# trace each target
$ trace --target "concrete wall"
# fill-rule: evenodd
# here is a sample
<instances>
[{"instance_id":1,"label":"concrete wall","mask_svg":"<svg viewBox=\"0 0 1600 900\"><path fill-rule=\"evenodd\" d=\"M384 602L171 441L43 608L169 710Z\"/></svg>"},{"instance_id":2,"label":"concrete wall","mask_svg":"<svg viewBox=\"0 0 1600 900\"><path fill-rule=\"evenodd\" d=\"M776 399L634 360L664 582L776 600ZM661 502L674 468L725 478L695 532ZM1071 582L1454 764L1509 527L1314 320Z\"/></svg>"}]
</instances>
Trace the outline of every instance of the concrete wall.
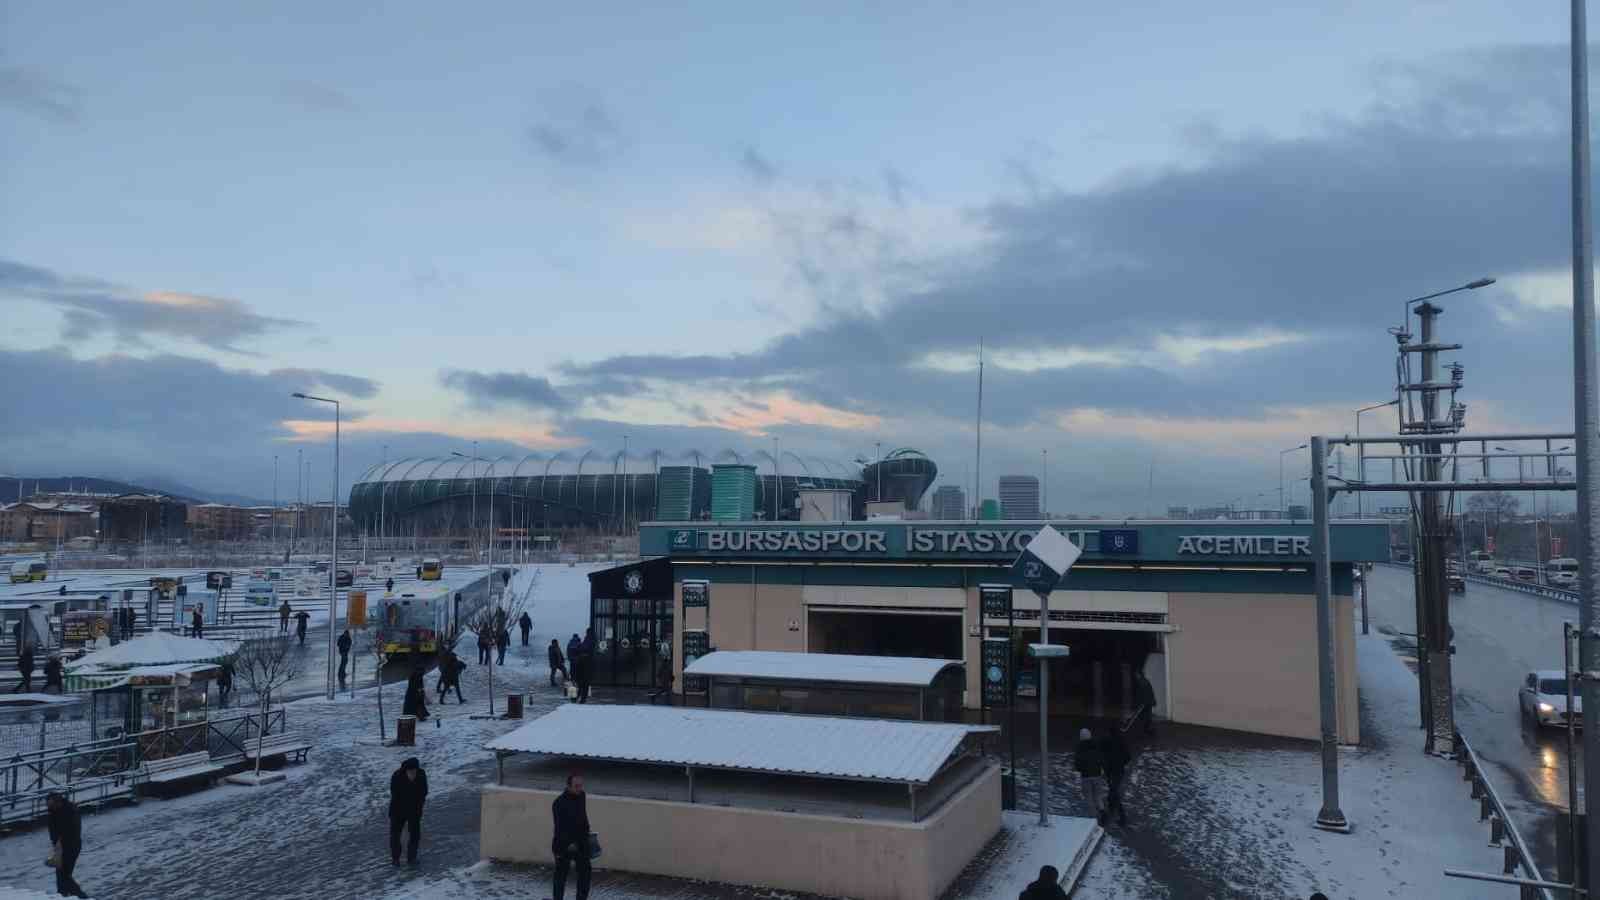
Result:
<instances>
[{"instance_id":1,"label":"concrete wall","mask_svg":"<svg viewBox=\"0 0 1600 900\"><path fill-rule=\"evenodd\" d=\"M589 794L587 806L592 828L598 833L605 852L597 864L602 868L877 900L934 900L1000 828L999 768L991 765L932 815L917 823L805 815L764 810L667 802ZM551 863L552 805L557 792L491 785L483 788L479 854L490 859L543 864Z\"/></svg>"},{"instance_id":2,"label":"concrete wall","mask_svg":"<svg viewBox=\"0 0 1600 900\"><path fill-rule=\"evenodd\" d=\"M1316 740L1320 735L1317 671L1315 599L1301 594L1172 594L1169 622L1179 629L1167 637L1167 659L1171 689L1167 713L1175 721ZM1349 744L1359 740L1352 597L1336 597L1336 670L1340 740Z\"/></svg>"}]
</instances>

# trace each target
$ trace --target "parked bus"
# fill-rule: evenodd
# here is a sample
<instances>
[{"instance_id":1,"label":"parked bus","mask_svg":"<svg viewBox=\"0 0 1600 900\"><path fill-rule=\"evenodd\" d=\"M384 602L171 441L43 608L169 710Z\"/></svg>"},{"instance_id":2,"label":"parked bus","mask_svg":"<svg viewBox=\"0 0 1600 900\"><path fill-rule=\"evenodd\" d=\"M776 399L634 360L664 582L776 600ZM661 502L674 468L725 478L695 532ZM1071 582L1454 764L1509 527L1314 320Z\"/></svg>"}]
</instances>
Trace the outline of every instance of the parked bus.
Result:
<instances>
[{"instance_id":1,"label":"parked bus","mask_svg":"<svg viewBox=\"0 0 1600 900\"><path fill-rule=\"evenodd\" d=\"M1550 585L1561 587L1575 587L1577 583L1579 563L1575 558L1554 558L1547 561L1545 565L1546 579Z\"/></svg>"},{"instance_id":2,"label":"parked bus","mask_svg":"<svg viewBox=\"0 0 1600 900\"><path fill-rule=\"evenodd\" d=\"M384 596L379 605L380 640L386 654L430 654L437 651L441 641L446 640L450 619L450 593L443 589L420 594L409 592L394 596Z\"/></svg>"},{"instance_id":3,"label":"parked bus","mask_svg":"<svg viewBox=\"0 0 1600 900\"><path fill-rule=\"evenodd\" d=\"M10 572L10 583L41 582L46 580L48 567L45 562L36 560L13 563Z\"/></svg>"},{"instance_id":4,"label":"parked bus","mask_svg":"<svg viewBox=\"0 0 1600 900\"><path fill-rule=\"evenodd\" d=\"M442 579L443 567L442 562L436 558L425 558L421 564L421 580L430 581L436 581Z\"/></svg>"}]
</instances>

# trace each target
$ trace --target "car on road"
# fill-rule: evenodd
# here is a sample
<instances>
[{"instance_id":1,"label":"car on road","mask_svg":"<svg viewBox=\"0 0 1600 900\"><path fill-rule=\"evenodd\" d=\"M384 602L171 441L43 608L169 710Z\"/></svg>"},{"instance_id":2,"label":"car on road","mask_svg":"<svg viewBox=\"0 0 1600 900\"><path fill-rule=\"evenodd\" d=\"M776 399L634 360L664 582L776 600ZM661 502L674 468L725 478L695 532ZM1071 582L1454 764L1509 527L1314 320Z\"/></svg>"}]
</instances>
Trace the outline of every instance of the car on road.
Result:
<instances>
[{"instance_id":1,"label":"car on road","mask_svg":"<svg viewBox=\"0 0 1600 900\"><path fill-rule=\"evenodd\" d=\"M1493 569L1492 574L1491 572L1492 577L1510 579L1512 578L1512 570L1508 567L1500 566Z\"/></svg>"},{"instance_id":2,"label":"car on road","mask_svg":"<svg viewBox=\"0 0 1600 900\"><path fill-rule=\"evenodd\" d=\"M1558 670L1528 672L1519 691L1519 705L1522 716L1540 726L1548 725L1563 726L1567 725L1567 683L1564 673ZM1574 695L1574 725L1582 726L1582 697Z\"/></svg>"},{"instance_id":3,"label":"car on road","mask_svg":"<svg viewBox=\"0 0 1600 900\"><path fill-rule=\"evenodd\" d=\"M1549 582L1552 586L1568 588L1576 587L1578 580L1577 572L1558 571L1548 575Z\"/></svg>"},{"instance_id":4,"label":"car on road","mask_svg":"<svg viewBox=\"0 0 1600 900\"><path fill-rule=\"evenodd\" d=\"M1452 573L1447 576L1448 585L1451 592L1457 592L1464 593L1466 589L1466 583L1464 577L1458 574Z\"/></svg>"},{"instance_id":5,"label":"car on road","mask_svg":"<svg viewBox=\"0 0 1600 900\"><path fill-rule=\"evenodd\" d=\"M335 581L336 587L351 587L353 584L353 574L350 570L342 568L336 571Z\"/></svg>"},{"instance_id":6,"label":"car on road","mask_svg":"<svg viewBox=\"0 0 1600 900\"><path fill-rule=\"evenodd\" d=\"M1532 567L1519 566L1513 572L1514 578L1519 581L1531 583L1537 581L1537 573Z\"/></svg>"}]
</instances>

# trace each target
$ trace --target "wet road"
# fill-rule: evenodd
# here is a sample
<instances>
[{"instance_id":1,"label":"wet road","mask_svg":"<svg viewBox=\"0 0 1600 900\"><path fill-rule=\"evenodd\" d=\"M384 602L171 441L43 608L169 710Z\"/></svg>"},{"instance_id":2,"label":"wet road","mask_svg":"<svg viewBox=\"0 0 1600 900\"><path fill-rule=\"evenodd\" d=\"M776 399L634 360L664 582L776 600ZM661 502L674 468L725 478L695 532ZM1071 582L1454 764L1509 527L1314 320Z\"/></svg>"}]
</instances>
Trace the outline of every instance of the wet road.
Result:
<instances>
[{"instance_id":1,"label":"wet road","mask_svg":"<svg viewBox=\"0 0 1600 900\"><path fill-rule=\"evenodd\" d=\"M1525 838L1536 845L1534 851L1546 876L1555 876L1555 816L1567 809L1567 760L1565 731L1523 723L1516 691L1528 671L1563 668L1563 651L1561 641L1563 621L1577 622L1578 608L1556 600L1471 582L1464 594L1452 594L1450 612L1457 650L1453 668L1458 726L1480 756L1501 769L1496 786ZM1414 655L1415 614L1410 570L1382 565L1375 567L1369 579L1369 608L1373 630L1388 632L1397 647ZM1423 747L1423 732L1416 730L1417 747Z\"/></svg>"}]
</instances>

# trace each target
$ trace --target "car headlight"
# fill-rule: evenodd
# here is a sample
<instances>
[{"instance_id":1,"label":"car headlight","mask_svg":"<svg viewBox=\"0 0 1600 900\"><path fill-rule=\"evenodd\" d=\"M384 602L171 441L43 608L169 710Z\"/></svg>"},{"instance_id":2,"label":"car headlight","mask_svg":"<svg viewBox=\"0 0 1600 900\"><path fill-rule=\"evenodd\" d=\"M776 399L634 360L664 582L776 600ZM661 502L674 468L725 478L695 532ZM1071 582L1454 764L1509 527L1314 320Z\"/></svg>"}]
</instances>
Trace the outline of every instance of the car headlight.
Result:
<instances>
[{"instance_id":1,"label":"car headlight","mask_svg":"<svg viewBox=\"0 0 1600 900\"><path fill-rule=\"evenodd\" d=\"M1554 707L1548 703L1540 702L1538 705L1539 712L1544 713L1549 713L1554 711Z\"/></svg>"}]
</instances>

